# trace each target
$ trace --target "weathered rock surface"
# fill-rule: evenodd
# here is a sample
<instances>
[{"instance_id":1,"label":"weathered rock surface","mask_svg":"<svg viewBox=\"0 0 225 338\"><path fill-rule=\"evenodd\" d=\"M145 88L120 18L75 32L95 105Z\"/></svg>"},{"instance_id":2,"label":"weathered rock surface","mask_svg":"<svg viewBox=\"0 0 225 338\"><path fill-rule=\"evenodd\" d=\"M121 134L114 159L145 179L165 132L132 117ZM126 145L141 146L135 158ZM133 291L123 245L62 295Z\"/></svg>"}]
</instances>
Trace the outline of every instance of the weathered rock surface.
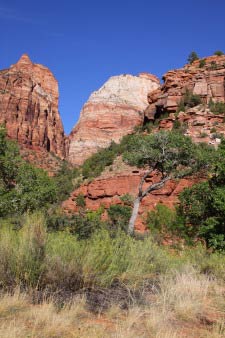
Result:
<instances>
[{"instance_id":1,"label":"weathered rock surface","mask_svg":"<svg viewBox=\"0 0 225 338\"><path fill-rule=\"evenodd\" d=\"M225 123L223 114L215 114L210 111L210 109L203 106L201 107L196 107L190 108L183 112L179 112L178 114L170 113L169 116L164 118L159 121L158 126L154 128L154 132L158 132L160 130L172 130L175 125L183 130L184 135L191 137L193 141L197 143L204 142L215 147L216 147L220 144L222 137L225 137Z\"/></svg>"},{"instance_id":2,"label":"weathered rock surface","mask_svg":"<svg viewBox=\"0 0 225 338\"><path fill-rule=\"evenodd\" d=\"M100 207L102 207L106 210L113 204L123 204L120 198L127 193L135 197L138 192L138 188L141 178L144 174L144 171L136 168L130 168L130 169L114 174L102 175L90 183L84 184L73 192L68 200L64 201L62 207L68 213L75 213L80 209L76 204L76 198L80 193L84 196L86 204L86 208L90 210L96 210ZM200 180L196 177L192 177L187 179L182 179L178 181L168 181L162 189L155 191L144 198L141 203L137 220L135 226L136 230L142 231L145 230L145 224L147 212L153 209L159 202L172 208L178 201L178 195L185 187L189 187ZM157 175L154 173L146 179L144 189L150 182L156 182L158 179Z\"/></svg>"},{"instance_id":3,"label":"weathered rock surface","mask_svg":"<svg viewBox=\"0 0 225 338\"><path fill-rule=\"evenodd\" d=\"M76 165L82 164L84 160L99 149L109 146L112 141L117 142L125 135L131 133L134 129L134 127L142 124L144 117L144 111L148 105L147 94L160 87L159 80L154 76L147 73L142 73L138 76L126 75L114 76L109 79L100 89L92 94L87 102L84 106L81 112L79 121L71 133L70 138L69 153L68 158L70 162Z\"/></svg>"},{"instance_id":4,"label":"weathered rock surface","mask_svg":"<svg viewBox=\"0 0 225 338\"><path fill-rule=\"evenodd\" d=\"M21 145L31 147L34 149L40 149L52 152L61 158L66 156L64 132L60 116L58 110L58 83L48 68L38 64L33 64L27 55L23 55L17 63L13 65L8 69L0 71L0 124L4 123L6 125L8 136L13 139L17 140Z\"/></svg>"},{"instance_id":5,"label":"weathered rock surface","mask_svg":"<svg viewBox=\"0 0 225 338\"><path fill-rule=\"evenodd\" d=\"M147 99L149 104L145 111L145 123L149 120L153 120L157 117L161 117L157 124L151 132L156 132L160 130L170 130L176 126L183 129L184 134L188 135L196 142L204 142L216 146L220 143L222 135L225 135L225 130L224 115L214 114L204 105L188 109L184 112L175 113L179 103L186 90L192 92L201 96L203 103L207 104L211 98L215 102L225 102L225 56L213 56L205 59L205 65L201 68L198 61L181 69L168 72L164 77L165 82L162 87L158 87L148 93ZM76 197L81 193L84 195L87 209L95 210L102 205L107 210L111 204L123 204L120 198L123 194L128 193L134 196L137 194L139 181L145 172L137 169L129 169L115 172L114 170L106 176L102 175L90 183L84 184L78 189L73 192L68 200L64 202L63 207L67 212L76 212L78 209L76 205ZM141 230L145 229L144 222L147 211L153 209L157 203L162 203L172 208L178 201L178 194L185 188L205 178L199 177L191 177L178 181L170 181L160 190L154 192L144 198L141 204L137 221L135 225L136 229ZM146 184L150 181L155 182L158 176L154 175L148 178ZM163 117L164 112L169 112L169 117Z\"/></svg>"},{"instance_id":6,"label":"weathered rock surface","mask_svg":"<svg viewBox=\"0 0 225 338\"><path fill-rule=\"evenodd\" d=\"M149 105L145 112L145 116L150 120L154 118L155 114L162 112L175 112L182 97L187 89L194 94L200 95L203 103L209 103L211 98L214 102L225 102L225 55L219 56L215 56L205 57L203 65L201 60L197 60L190 64L185 65L183 68L176 70L172 70L168 72L163 76L164 82L160 91L150 92L148 98Z\"/></svg>"}]
</instances>

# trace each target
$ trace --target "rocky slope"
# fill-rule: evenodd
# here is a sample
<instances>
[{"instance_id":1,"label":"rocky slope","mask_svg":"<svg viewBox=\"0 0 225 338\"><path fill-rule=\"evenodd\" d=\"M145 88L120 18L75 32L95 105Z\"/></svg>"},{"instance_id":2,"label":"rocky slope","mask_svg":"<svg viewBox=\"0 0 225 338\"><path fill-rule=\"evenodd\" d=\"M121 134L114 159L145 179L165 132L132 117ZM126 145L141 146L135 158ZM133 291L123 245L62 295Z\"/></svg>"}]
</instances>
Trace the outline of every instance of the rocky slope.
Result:
<instances>
[{"instance_id":1,"label":"rocky slope","mask_svg":"<svg viewBox=\"0 0 225 338\"><path fill-rule=\"evenodd\" d=\"M169 71L164 77L164 83L161 87L149 92L148 97L149 106L146 108L144 122L154 121L152 133L161 130L170 130L176 126L183 129L184 133L192 138L196 142L204 142L216 146L220 143L221 135L225 135L225 131L224 114L215 114L211 112L207 104L211 100L215 102L225 102L225 56L212 56L205 59L203 63L199 60L178 70ZM77 211L76 198L79 194L84 194L87 209L94 210L102 206L107 210L111 204L122 204L121 196L128 193L134 196L137 194L139 181L145 172L136 168L124 168L121 162L117 166L116 168L114 164L110 170L91 182L84 184L73 192L68 200L64 202L63 207L67 212L72 213ZM162 189L154 192L144 198L141 204L137 221L135 225L136 229L140 230L144 230L144 222L147 211L155 207L157 203L162 203L170 207L177 203L179 193L185 188L205 178L203 177L191 177L178 181L169 181ZM187 90L201 97L202 104L196 107L185 109L185 111L176 112L180 101ZM150 181L156 182L158 176L154 175L146 179L146 184Z\"/></svg>"},{"instance_id":2,"label":"rocky slope","mask_svg":"<svg viewBox=\"0 0 225 338\"><path fill-rule=\"evenodd\" d=\"M41 65L32 63L26 54L21 57L19 61L8 69L0 71L0 124L5 124L7 129L8 137L15 139L24 147L32 148L34 150L44 150L48 152L52 152L60 158L64 158L66 154L64 132L58 109L58 83L49 69Z\"/></svg>"},{"instance_id":3,"label":"rocky slope","mask_svg":"<svg viewBox=\"0 0 225 338\"><path fill-rule=\"evenodd\" d=\"M123 204L121 197L126 194L136 197L140 181L145 172L143 170L125 165L121 162L122 160L118 158L113 165L110 170L106 170L101 176L89 183L86 183L82 185L72 193L69 199L62 203L63 210L69 214L79 211L79 208L76 204L76 199L78 195L82 194L85 199L87 210L96 210L102 206L106 211L112 204ZM144 198L141 203L137 220L135 225L136 230L143 231L145 228L145 222L148 211L153 209L159 202L172 208L176 202L177 204L179 193L186 187L188 187L202 179L198 177L190 177L187 179L182 179L178 181L168 181L162 189L155 191ZM156 183L158 179L157 173L152 173L146 180L144 188L148 186L150 182Z\"/></svg>"},{"instance_id":4,"label":"rocky slope","mask_svg":"<svg viewBox=\"0 0 225 338\"><path fill-rule=\"evenodd\" d=\"M127 75L113 76L97 91L92 94L87 102L84 106L81 112L79 121L72 131L70 136L69 153L68 157L69 161L76 165L82 164L84 160L99 149L109 146L112 141L118 142L123 136L132 132L134 127L143 124L144 112L148 104L147 99L147 94L160 86L159 81L154 75L143 73L138 76Z\"/></svg>"},{"instance_id":5,"label":"rocky slope","mask_svg":"<svg viewBox=\"0 0 225 338\"><path fill-rule=\"evenodd\" d=\"M219 56L214 55L201 60L197 60L190 64L185 65L183 68L176 70L172 70L166 73L163 77L164 83L159 90L149 93L148 98L149 105L145 113L146 118L152 120L157 115L159 115L164 112L175 112L182 97L187 90L194 94L200 95L203 103L208 104L211 98L215 102L225 102L225 55Z\"/></svg>"}]
</instances>

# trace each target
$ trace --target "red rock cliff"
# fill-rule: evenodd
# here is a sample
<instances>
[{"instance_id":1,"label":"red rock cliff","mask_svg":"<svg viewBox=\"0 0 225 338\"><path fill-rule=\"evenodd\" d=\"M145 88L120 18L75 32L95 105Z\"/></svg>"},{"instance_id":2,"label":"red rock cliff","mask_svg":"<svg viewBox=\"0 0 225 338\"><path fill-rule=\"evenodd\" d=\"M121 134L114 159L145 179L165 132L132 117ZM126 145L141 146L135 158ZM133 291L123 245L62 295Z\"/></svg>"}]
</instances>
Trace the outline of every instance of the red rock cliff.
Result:
<instances>
[{"instance_id":1,"label":"red rock cliff","mask_svg":"<svg viewBox=\"0 0 225 338\"><path fill-rule=\"evenodd\" d=\"M149 105L145 113L146 117L152 119L158 110L175 112L182 97L187 89L194 94L200 95L203 103L209 103L211 98L214 102L225 102L225 55L219 56L214 55L201 60L197 60L190 64L185 65L183 68L169 71L163 76L164 82L160 90L149 93L148 98Z\"/></svg>"},{"instance_id":2,"label":"red rock cliff","mask_svg":"<svg viewBox=\"0 0 225 338\"><path fill-rule=\"evenodd\" d=\"M9 137L17 140L21 145L33 148L41 148L54 153L59 157L64 158L66 154L65 149L65 142L63 126L61 120L58 110L58 83L48 68L38 64L33 64L25 53L16 64L5 70L0 71L0 123L6 124L7 132Z\"/></svg>"}]
</instances>

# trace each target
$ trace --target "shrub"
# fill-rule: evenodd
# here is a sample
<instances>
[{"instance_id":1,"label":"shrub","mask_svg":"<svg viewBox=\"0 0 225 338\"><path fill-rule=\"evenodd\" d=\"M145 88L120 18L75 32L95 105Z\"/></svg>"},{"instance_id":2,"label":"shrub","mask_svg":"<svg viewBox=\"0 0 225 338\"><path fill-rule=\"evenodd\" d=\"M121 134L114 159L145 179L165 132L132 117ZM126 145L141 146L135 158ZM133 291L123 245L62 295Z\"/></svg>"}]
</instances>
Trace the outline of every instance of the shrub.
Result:
<instances>
[{"instance_id":1,"label":"shrub","mask_svg":"<svg viewBox=\"0 0 225 338\"><path fill-rule=\"evenodd\" d=\"M210 68L212 70L216 70L217 69L217 65L216 61L211 61Z\"/></svg>"},{"instance_id":2,"label":"shrub","mask_svg":"<svg viewBox=\"0 0 225 338\"><path fill-rule=\"evenodd\" d=\"M99 176L106 166L112 165L113 162L118 152L118 150L119 146L113 142L112 143L108 148L100 150L99 152L93 155L85 161L82 167L82 173L85 179L86 178L93 178L97 176Z\"/></svg>"},{"instance_id":3,"label":"shrub","mask_svg":"<svg viewBox=\"0 0 225 338\"><path fill-rule=\"evenodd\" d=\"M189 55L187 60L189 64L190 63L191 64L195 61L199 59L198 55L197 54L195 51L192 51Z\"/></svg>"},{"instance_id":4,"label":"shrub","mask_svg":"<svg viewBox=\"0 0 225 338\"><path fill-rule=\"evenodd\" d=\"M224 206L225 196L225 190L224 185L222 185L215 183L212 178L211 181L198 184L190 188L184 190L180 195L179 215L183 215L186 226L186 233L189 238L204 238L208 246L218 250L225 250L225 244L224 229L225 225L224 221L225 217L225 210Z\"/></svg>"},{"instance_id":5,"label":"shrub","mask_svg":"<svg viewBox=\"0 0 225 338\"><path fill-rule=\"evenodd\" d=\"M205 132L201 132L199 136L201 138L205 138L209 135Z\"/></svg>"},{"instance_id":6,"label":"shrub","mask_svg":"<svg viewBox=\"0 0 225 338\"><path fill-rule=\"evenodd\" d=\"M176 212L173 210L162 204L157 204L156 208L148 213L146 222L148 227L151 231L152 234L157 235L161 235L170 233L172 230L176 221Z\"/></svg>"},{"instance_id":7,"label":"shrub","mask_svg":"<svg viewBox=\"0 0 225 338\"><path fill-rule=\"evenodd\" d=\"M178 104L178 106L176 111L177 117L179 113L179 112L183 111L184 112L185 111L185 107L183 99L182 98Z\"/></svg>"},{"instance_id":8,"label":"shrub","mask_svg":"<svg viewBox=\"0 0 225 338\"><path fill-rule=\"evenodd\" d=\"M125 232L126 231L129 220L131 216L131 207L126 205L121 205L115 204L117 205L110 205L109 209L108 210L108 215L110 219L112 225L114 229L122 228Z\"/></svg>"},{"instance_id":9,"label":"shrub","mask_svg":"<svg viewBox=\"0 0 225 338\"><path fill-rule=\"evenodd\" d=\"M218 130L214 127L210 129L210 133L216 133L217 131Z\"/></svg>"},{"instance_id":10,"label":"shrub","mask_svg":"<svg viewBox=\"0 0 225 338\"><path fill-rule=\"evenodd\" d=\"M133 206L134 198L133 196L128 193L125 194L120 197L120 199L125 205L129 206Z\"/></svg>"},{"instance_id":11,"label":"shrub","mask_svg":"<svg viewBox=\"0 0 225 338\"><path fill-rule=\"evenodd\" d=\"M189 90L186 90L186 91L183 98L184 102L184 106L187 107L194 107L202 103L201 98L199 95L191 93Z\"/></svg>"},{"instance_id":12,"label":"shrub","mask_svg":"<svg viewBox=\"0 0 225 338\"><path fill-rule=\"evenodd\" d=\"M57 200L60 202L65 200L68 198L74 187L74 180L78 178L80 174L80 170L76 168L71 168L67 162L63 161L61 166L55 177L53 178L56 185L57 191Z\"/></svg>"},{"instance_id":13,"label":"shrub","mask_svg":"<svg viewBox=\"0 0 225 338\"><path fill-rule=\"evenodd\" d=\"M202 68L206 65L206 60L205 59L201 59L199 62L199 67Z\"/></svg>"},{"instance_id":14,"label":"shrub","mask_svg":"<svg viewBox=\"0 0 225 338\"><path fill-rule=\"evenodd\" d=\"M177 119L176 119L173 124L173 129L175 130L179 130L181 127L181 122Z\"/></svg>"},{"instance_id":15,"label":"shrub","mask_svg":"<svg viewBox=\"0 0 225 338\"><path fill-rule=\"evenodd\" d=\"M225 114L225 103L223 102L213 102L211 98L209 102L209 107L212 113L213 112L215 114Z\"/></svg>"},{"instance_id":16,"label":"shrub","mask_svg":"<svg viewBox=\"0 0 225 338\"><path fill-rule=\"evenodd\" d=\"M92 236L93 233L103 227L104 227L104 223L101 220L101 215L104 209L100 208L96 211L83 211L78 214L75 214L71 216L68 216L62 213L58 213L56 212L51 215L47 216L47 227L51 232L56 231L65 231L76 236L80 240L86 239Z\"/></svg>"},{"instance_id":17,"label":"shrub","mask_svg":"<svg viewBox=\"0 0 225 338\"><path fill-rule=\"evenodd\" d=\"M186 108L191 108L196 106L202 103L201 97L199 95L191 93L189 90L186 90L186 91L183 97L180 101L178 105L177 112L178 114L181 111L185 111Z\"/></svg>"},{"instance_id":18,"label":"shrub","mask_svg":"<svg viewBox=\"0 0 225 338\"><path fill-rule=\"evenodd\" d=\"M57 188L53 179L49 177L47 173L43 170L32 166L31 164L27 163L20 157L18 148L15 142L6 139L6 133L4 128L0 128L0 196L0 217L15 213L20 215L28 210L33 210L45 207L45 209L48 205L57 201Z\"/></svg>"},{"instance_id":19,"label":"shrub","mask_svg":"<svg viewBox=\"0 0 225 338\"><path fill-rule=\"evenodd\" d=\"M83 194L79 194L76 198L76 205L81 208L84 208L86 205L85 198Z\"/></svg>"},{"instance_id":20,"label":"shrub","mask_svg":"<svg viewBox=\"0 0 225 338\"><path fill-rule=\"evenodd\" d=\"M225 54L222 52L222 51L218 50L219 51L215 51L214 54L214 55L221 56Z\"/></svg>"}]
</instances>

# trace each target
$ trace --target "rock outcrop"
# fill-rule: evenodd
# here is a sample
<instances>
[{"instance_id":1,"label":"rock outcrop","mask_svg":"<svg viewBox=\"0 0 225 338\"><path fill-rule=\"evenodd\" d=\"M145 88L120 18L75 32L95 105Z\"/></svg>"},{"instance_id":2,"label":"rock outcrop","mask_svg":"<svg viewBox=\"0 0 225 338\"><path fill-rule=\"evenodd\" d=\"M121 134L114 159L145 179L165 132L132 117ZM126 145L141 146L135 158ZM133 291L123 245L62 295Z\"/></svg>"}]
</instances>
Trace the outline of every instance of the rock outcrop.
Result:
<instances>
[{"instance_id":1,"label":"rock outcrop","mask_svg":"<svg viewBox=\"0 0 225 338\"><path fill-rule=\"evenodd\" d=\"M49 69L41 65L32 63L29 57L26 54L21 57L19 61L8 69L0 71L0 124L5 124L7 131L9 137L18 141L21 145L34 149L43 149L48 152L52 152L62 159L66 156L64 130L58 110L58 83Z\"/></svg>"},{"instance_id":2,"label":"rock outcrop","mask_svg":"<svg viewBox=\"0 0 225 338\"><path fill-rule=\"evenodd\" d=\"M168 72L163 76L164 82L160 90L149 93L148 98L149 105L145 112L145 116L150 120L154 119L154 117L164 112L175 112L181 99L186 91L188 90L192 93L200 96L203 103L209 103L210 99L215 102L225 102L225 55L218 56L214 55L201 60L197 60L190 64L185 65L183 68L176 70L172 70Z\"/></svg>"},{"instance_id":3,"label":"rock outcrop","mask_svg":"<svg viewBox=\"0 0 225 338\"><path fill-rule=\"evenodd\" d=\"M224 114L216 114L212 113L207 105L211 100L214 102L225 102L225 56L210 56L203 61L199 60L178 70L169 71L164 77L164 83L161 87L157 86L148 93L148 106L145 110L144 115L144 123L159 118L158 123L152 125L152 132L156 132L160 130L170 130L173 128L182 128L184 134L190 136L194 142L204 142L216 146L220 143L222 135L225 136L225 129ZM73 192L68 200L63 203L64 210L70 213L77 212L76 197L80 194L84 195L87 209L95 210L102 206L107 210L111 204L122 204L121 196L127 193L136 196L140 179L144 174L143 170L132 168L115 172L113 167L107 175L103 174L98 178L89 183L84 184ZM161 189L153 192L144 198L141 203L139 213L135 227L138 230L145 230L145 225L146 213L155 207L157 203L162 203L172 208L178 201L178 195L184 188L205 179L204 177L189 177L178 181L170 181ZM186 91L200 96L203 104L200 106L185 109L185 111L176 112L179 104ZM157 175L154 174L146 179L146 184L157 181ZM165 112L169 113L167 116L163 115ZM95 128L96 136L97 132Z\"/></svg>"},{"instance_id":4,"label":"rock outcrop","mask_svg":"<svg viewBox=\"0 0 225 338\"><path fill-rule=\"evenodd\" d=\"M79 121L72 131L70 136L69 153L68 158L70 162L76 165L82 164L84 160L99 149L109 146L112 141L117 142L124 136L132 132L136 126L141 125L144 119L144 111L148 105L147 94L160 87L159 80L154 76L147 73L142 73L138 76L126 75L114 76L109 79L100 89L92 94L87 102L84 106L81 112Z\"/></svg>"},{"instance_id":5,"label":"rock outcrop","mask_svg":"<svg viewBox=\"0 0 225 338\"><path fill-rule=\"evenodd\" d=\"M141 178L144 174L144 171L137 168L131 168L115 173L103 174L98 178L89 183L83 184L71 194L70 198L64 202L62 206L65 212L69 213L75 213L79 211L79 208L76 203L76 197L81 194L85 197L86 207L89 210L96 210L101 207L104 207L105 211L113 204L123 204L121 197L125 194L129 194L136 198L138 192L138 188ZM189 187L195 183L199 182L199 180L203 178L193 177L186 179L181 179L178 181L168 181L162 189L154 191L143 199L140 206L138 216L135 225L136 230L143 231L146 229L145 225L147 212L155 208L155 207L159 202L171 208L178 202L178 195L184 188ZM151 182L156 182L158 179L156 173L153 173L146 179L144 189Z\"/></svg>"}]
</instances>

